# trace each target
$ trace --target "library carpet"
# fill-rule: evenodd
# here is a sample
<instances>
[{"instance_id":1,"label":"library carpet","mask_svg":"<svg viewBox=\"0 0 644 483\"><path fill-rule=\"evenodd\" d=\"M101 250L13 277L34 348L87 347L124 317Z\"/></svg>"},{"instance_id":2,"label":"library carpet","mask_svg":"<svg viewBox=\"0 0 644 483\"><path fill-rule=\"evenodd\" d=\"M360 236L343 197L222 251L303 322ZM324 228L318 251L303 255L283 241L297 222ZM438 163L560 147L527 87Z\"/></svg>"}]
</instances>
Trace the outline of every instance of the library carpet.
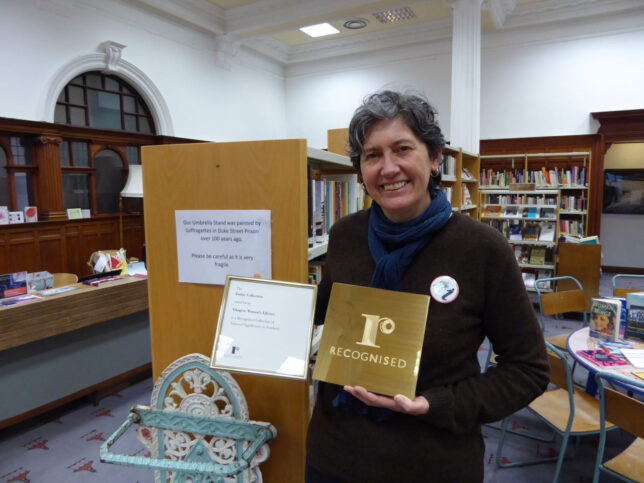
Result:
<instances>
[{"instance_id":1,"label":"library carpet","mask_svg":"<svg viewBox=\"0 0 644 483\"><path fill-rule=\"evenodd\" d=\"M18 482L45 483L150 483L154 481L153 471L103 463L99 460L99 447L124 421L130 408L138 404L148 404L152 388L152 379L146 379L102 400L97 406L87 402L78 402L52 418L24 424L3 430L0 436L0 483ZM500 431L484 425L483 432L486 446L485 461L485 482L511 483L520 482L538 483L551 481L555 465L547 464L507 469L496 468L495 457ZM564 461L560 483L582 483L591 481L598 440L597 436L581 437L579 449L575 457ZM508 435L503 457L509 461L556 454L559 440L553 444L537 442L513 435ZM114 453L146 456L150 453L136 438L133 431L128 431L113 448ZM511 427L548 433L547 428L526 409L510 417ZM621 430L609 432L606 451L608 455L618 453L632 441L632 437ZM547 336L581 327L581 321L572 319L553 320L547 324ZM576 368L575 380L582 385L587 375L582 368ZM482 364L488 351L484 343L479 352L479 358ZM601 482L618 481L606 476L602 476ZM602 287L601 294L610 292ZM571 440L569 451L575 446Z\"/></svg>"}]
</instances>

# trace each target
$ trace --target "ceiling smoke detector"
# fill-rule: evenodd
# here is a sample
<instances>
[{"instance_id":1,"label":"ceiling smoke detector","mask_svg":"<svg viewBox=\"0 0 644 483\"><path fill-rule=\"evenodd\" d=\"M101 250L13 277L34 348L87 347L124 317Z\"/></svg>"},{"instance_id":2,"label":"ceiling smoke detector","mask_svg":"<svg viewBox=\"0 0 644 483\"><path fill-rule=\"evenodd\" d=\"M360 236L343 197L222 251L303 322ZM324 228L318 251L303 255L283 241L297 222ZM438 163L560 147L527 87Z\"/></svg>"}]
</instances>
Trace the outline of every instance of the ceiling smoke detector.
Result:
<instances>
[{"instance_id":1,"label":"ceiling smoke detector","mask_svg":"<svg viewBox=\"0 0 644 483\"><path fill-rule=\"evenodd\" d=\"M355 19L350 19L344 22L343 26L348 29L355 30L365 28L368 24L368 20L361 18L353 18Z\"/></svg>"},{"instance_id":2,"label":"ceiling smoke detector","mask_svg":"<svg viewBox=\"0 0 644 483\"><path fill-rule=\"evenodd\" d=\"M415 13L408 7L399 7L401 8L388 9L373 13L373 15L377 20L383 24L388 24L400 21L407 20L411 19L415 17Z\"/></svg>"}]
</instances>

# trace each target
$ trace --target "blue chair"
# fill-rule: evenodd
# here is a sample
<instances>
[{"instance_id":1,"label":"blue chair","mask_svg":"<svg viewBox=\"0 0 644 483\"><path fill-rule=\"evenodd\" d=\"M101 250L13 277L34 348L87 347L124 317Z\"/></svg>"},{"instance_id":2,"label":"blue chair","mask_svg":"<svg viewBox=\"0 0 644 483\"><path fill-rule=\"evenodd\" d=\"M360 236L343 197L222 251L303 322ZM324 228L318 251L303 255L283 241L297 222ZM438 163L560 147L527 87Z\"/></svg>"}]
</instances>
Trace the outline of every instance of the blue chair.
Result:
<instances>
[{"instance_id":1,"label":"blue chair","mask_svg":"<svg viewBox=\"0 0 644 483\"><path fill-rule=\"evenodd\" d=\"M576 450L579 443L578 437L600 433L600 418L598 401L573 385L570 368L567 359L552 343L546 342L551 373L550 382L559 388L547 392L535 399L528 407L538 418L549 426L553 431L552 437L544 438L526 432L522 433L515 431L513 433L539 441L553 442L557 436L562 437L558 456L503 463L502 451L505 441L509 417L504 419L501 434L496 453L496 462L498 467L505 468L556 462L556 465L552 481L557 483L566 453L568 442L571 437L576 437ZM606 423L606 430L616 429L611 423Z\"/></svg>"},{"instance_id":2,"label":"blue chair","mask_svg":"<svg viewBox=\"0 0 644 483\"><path fill-rule=\"evenodd\" d=\"M644 282L644 275L628 274L617 274L612 277L612 292L613 296L618 297L626 297L627 293L644 291L644 288L622 287L616 286L622 282L626 280L624 279L636 280L638 279Z\"/></svg>"},{"instance_id":3,"label":"blue chair","mask_svg":"<svg viewBox=\"0 0 644 483\"><path fill-rule=\"evenodd\" d=\"M539 313L542 329L545 333L546 316L556 316L564 313L573 312L578 312L582 314L583 321L583 325L587 326L587 319L585 299L583 288L580 282L573 277L569 276L561 276L557 277L539 279L535 281L535 289L538 295ZM545 338L546 340L559 349L565 351L567 350L567 339L570 333L565 333ZM558 283L565 280L573 282L578 288L573 290L558 291Z\"/></svg>"},{"instance_id":4,"label":"blue chair","mask_svg":"<svg viewBox=\"0 0 644 483\"><path fill-rule=\"evenodd\" d=\"M152 394L150 407L138 406L132 409L127 419L116 432L107 439L100 449L101 461L129 466L150 468L156 470L155 481L192 482L222 482L248 483L262 478L257 465L268 458L269 450L267 442L276 437L277 431L269 423L249 421L248 407L241 389L229 373L209 368L209 360L201 354L191 354L177 360L165 369L156 382ZM110 448L134 424L138 425L137 436L150 450L151 457L121 455L110 452Z\"/></svg>"},{"instance_id":5,"label":"blue chair","mask_svg":"<svg viewBox=\"0 0 644 483\"><path fill-rule=\"evenodd\" d=\"M612 372L598 372L595 376L599 390L600 416L600 438L592 483L598 483L601 470L624 481L644 482L644 402L638 400L613 388L622 384L639 387L644 393L644 381L635 381ZM606 462L602 462L603 458L606 440L606 430L610 423L634 435L636 438L631 445L619 454ZM607 383L613 386L608 387Z\"/></svg>"}]
</instances>

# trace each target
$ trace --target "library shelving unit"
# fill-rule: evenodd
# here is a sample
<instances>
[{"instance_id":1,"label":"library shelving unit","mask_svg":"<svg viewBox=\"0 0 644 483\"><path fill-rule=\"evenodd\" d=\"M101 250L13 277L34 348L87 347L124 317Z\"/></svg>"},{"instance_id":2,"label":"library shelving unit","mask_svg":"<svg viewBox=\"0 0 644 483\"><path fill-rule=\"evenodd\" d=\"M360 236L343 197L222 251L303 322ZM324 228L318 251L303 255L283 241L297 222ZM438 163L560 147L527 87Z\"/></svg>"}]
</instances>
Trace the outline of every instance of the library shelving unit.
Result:
<instances>
[{"instance_id":1,"label":"library shelving unit","mask_svg":"<svg viewBox=\"0 0 644 483\"><path fill-rule=\"evenodd\" d=\"M560 191L559 231L563 234L581 237L587 236L588 230L589 197L591 181L591 153L587 151L577 151L573 152L559 152L487 155L481 155L481 189L507 189L510 183L535 183L537 190L543 189L548 190L556 189Z\"/></svg>"},{"instance_id":2,"label":"library shelving unit","mask_svg":"<svg viewBox=\"0 0 644 483\"><path fill-rule=\"evenodd\" d=\"M441 165L441 182L445 190L452 205L452 210L466 214L477 220L480 218L479 199L479 187L480 159L478 155L447 145L443 151L443 159Z\"/></svg>"},{"instance_id":3,"label":"library shelving unit","mask_svg":"<svg viewBox=\"0 0 644 483\"><path fill-rule=\"evenodd\" d=\"M528 290L534 290L534 279L553 277L556 273L556 248L559 235L559 222L560 190L528 190L524 191L506 190L489 190L480 191L481 221L497 229L506 237L513 248Z\"/></svg>"},{"instance_id":4,"label":"library shelving unit","mask_svg":"<svg viewBox=\"0 0 644 483\"><path fill-rule=\"evenodd\" d=\"M339 173L353 172L354 170L349 157L331 152L313 148L307 146L307 151L308 163L312 170L320 172ZM308 260L312 260L326 253L328 242L324 241L322 242L317 242L308 248Z\"/></svg>"},{"instance_id":5,"label":"library shelving unit","mask_svg":"<svg viewBox=\"0 0 644 483\"><path fill-rule=\"evenodd\" d=\"M305 139L287 140L147 146L142 148L143 177L145 194L145 226L153 377L158 377L164 368L179 357L196 352L210 356L212 349L224 287L218 285L178 283L178 273L175 210L271 210L272 279L302 283L308 281L308 239L307 162L317 169L351 166L347 158L308 148ZM305 455L305 440L311 408L310 381L236 373L232 376L238 381L246 398L251 419L271 422L278 430L277 438L270 443L271 455L261 466L264 482L301 481L304 475Z\"/></svg>"}]
</instances>

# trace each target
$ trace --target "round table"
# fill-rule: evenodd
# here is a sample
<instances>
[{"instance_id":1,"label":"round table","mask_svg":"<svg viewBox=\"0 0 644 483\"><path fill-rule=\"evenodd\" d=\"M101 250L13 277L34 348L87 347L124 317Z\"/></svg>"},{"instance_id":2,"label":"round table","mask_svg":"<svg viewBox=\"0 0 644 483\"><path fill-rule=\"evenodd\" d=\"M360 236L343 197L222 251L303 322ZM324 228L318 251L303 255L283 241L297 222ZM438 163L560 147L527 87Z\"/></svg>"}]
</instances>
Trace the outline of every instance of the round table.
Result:
<instances>
[{"instance_id":1,"label":"round table","mask_svg":"<svg viewBox=\"0 0 644 483\"><path fill-rule=\"evenodd\" d=\"M586 392L592 395L596 394L597 386L594 375L599 371L610 372L618 374L624 377L635 381L642 382L640 378L632 374L633 371L644 371L644 369L637 369L629 364L621 366L613 366L609 367L599 366L577 353L580 350L587 350L602 349L599 345L600 340L589 336L589 328L585 327L571 333L567 340L567 348L568 352L574 360L588 370L589 374L586 386ZM627 389L644 396L644 389L634 386L623 386ZM644 343L628 340L634 349L644 349Z\"/></svg>"}]
</instances>

